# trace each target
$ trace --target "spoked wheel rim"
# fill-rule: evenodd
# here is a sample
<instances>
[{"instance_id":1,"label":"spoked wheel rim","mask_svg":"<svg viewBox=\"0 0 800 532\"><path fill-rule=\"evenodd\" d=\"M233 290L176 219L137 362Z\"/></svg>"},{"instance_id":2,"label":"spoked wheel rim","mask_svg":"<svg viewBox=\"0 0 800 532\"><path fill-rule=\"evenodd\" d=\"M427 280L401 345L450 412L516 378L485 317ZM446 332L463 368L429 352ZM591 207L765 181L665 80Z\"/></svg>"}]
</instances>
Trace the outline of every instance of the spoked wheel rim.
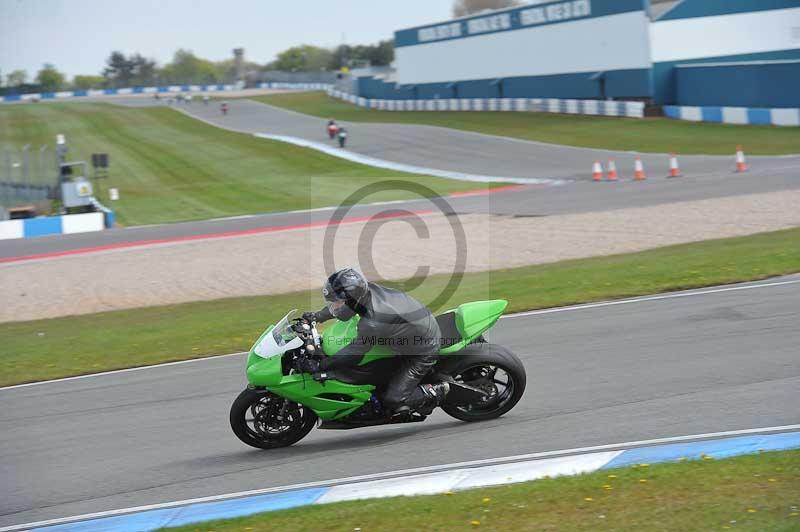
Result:
<instances>
[{"instance_id":1,"label":"spoked wheel rim","mask_svg":"<svg viewBox=\"0 0 800 532\"><path fill-rule=\"evenodd\" d=\"M285 440L291 438L303 430L307 423L309 414L306 408L299 404L278 396L270 394L265 394L258 397L244 412L244 426L248 435L255 440L264 442Z\"/></svg>"},{"instance_id":2,"label":"spoked wheel rim","mask_svg":"<svg viewBox=\"0 0 800 532\"><path fill-rule=\"evenodd\" d=\"M456 409L465 414L484 415L503 410L514 398L516 384L514 380L513 373L501 365L492 363L480 363L469 367L453 377L455 381L480 389L489 395L482 402L456 407Z\"/></svg>"}]
</instances>

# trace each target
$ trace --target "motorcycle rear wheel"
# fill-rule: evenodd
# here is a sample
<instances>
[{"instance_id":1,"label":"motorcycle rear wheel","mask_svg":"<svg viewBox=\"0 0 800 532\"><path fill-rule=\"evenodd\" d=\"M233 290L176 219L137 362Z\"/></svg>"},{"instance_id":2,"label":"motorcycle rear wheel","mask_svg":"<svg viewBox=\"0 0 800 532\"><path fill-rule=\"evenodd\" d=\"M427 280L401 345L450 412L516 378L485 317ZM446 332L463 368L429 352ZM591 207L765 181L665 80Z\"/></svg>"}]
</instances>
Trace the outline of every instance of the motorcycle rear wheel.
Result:
<instances>
[{"instance_id":1,"label":"motorcycle rear wheel","mask_svg":"<svg viewBox=\"0 0 800 532\"><path fill-rule=\"evenodd\" d=\"M264 390L254 390L248 388L241 392L230 409L230 424L233 431L240 440L250 446L261 449L271 449L289 446L304 438L313 428L317 420L316 414L304 406Z\"/></svg>"},{"instance_id":2,"label":"motorcycle rear wheel","mask_svg":"<svg viewBox=\"0 0 800 532\"><path fill-rule=\"evenodd\" d=\"M485 403L469 405L448 405L446 401L441 407L450 416L460 420L469 422L482 421L498 418L512 409L520 400L524 392L526 384L526 373L521 360L507 348L495 344L485 343L471 344L451 357L440 370L449 375L457 382L461 382L481 389L492 394L490 400Z\"/></svg>"}]
</instances>

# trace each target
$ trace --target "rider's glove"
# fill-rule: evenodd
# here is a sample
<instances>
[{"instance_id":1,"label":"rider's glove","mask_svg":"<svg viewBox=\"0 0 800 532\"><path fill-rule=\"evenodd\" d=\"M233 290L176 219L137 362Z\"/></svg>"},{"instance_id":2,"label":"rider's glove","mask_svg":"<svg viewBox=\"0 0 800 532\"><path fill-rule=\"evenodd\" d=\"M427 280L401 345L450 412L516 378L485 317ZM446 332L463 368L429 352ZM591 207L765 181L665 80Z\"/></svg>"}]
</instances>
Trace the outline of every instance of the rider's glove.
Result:
<instances>
[{"instance_id":1,"label":"rider's glove","mask_svg":"<svg viewBox=\"0 0 800 532\"><path fill-rule=\"evenodd\" d=\"M306 312L302 314L302 319L307 322L312 323L317 321L317 316L315 312Z\"/></svg>"},{"instance_id":2,"label":"rider's glove","mask_svg":"<svg viewBox=\"0 0 800 532\"><path fill-rule=\"evenodd\" d=\"M306 373L315 373L319 371L320 367L320 363L316 360L308 358L298 358L295 363L295 367L300 371Z\"/></svg>"}]
</instances>

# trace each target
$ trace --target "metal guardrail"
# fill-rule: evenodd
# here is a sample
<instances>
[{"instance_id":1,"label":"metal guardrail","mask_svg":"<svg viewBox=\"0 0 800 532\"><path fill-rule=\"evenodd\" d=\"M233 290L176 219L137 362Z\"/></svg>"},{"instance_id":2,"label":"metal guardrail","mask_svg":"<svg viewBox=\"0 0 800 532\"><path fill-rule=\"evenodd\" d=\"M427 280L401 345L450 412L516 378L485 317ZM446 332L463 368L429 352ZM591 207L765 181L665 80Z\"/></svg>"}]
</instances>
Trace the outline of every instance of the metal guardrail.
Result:
<instances>
[{"instance_id":1,"label":"metal guardrail","mask_svg":"<svg viewBox=\"0 0 800 532\"><path fill-rule=\"evenodd\" d=\"M57 191L58 177L57 161L54 154L46 144L35 149L29 144L19 148L4 147L0 153L0 205L10 207L39 202L54 198Z\"/></svg>"}]
</instances>

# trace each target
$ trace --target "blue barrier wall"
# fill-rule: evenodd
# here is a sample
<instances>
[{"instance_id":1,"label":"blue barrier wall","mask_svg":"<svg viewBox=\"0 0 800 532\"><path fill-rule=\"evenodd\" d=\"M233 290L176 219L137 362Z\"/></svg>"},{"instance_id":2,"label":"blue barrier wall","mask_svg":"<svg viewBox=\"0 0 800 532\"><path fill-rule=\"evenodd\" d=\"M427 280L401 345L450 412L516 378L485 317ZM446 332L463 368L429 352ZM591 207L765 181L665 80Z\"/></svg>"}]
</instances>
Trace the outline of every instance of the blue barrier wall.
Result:
<instances>
[{"instance_id":1,"label":"blue barrier wall","mask_svg":"<svg viewBox=\"0 0 800 532\"><path fill-rule=\"evenodd\" d=\"M681 105L696 106L762 107L783 108L800 108L800 60L791 61L760 63L735 63L728 65L714 64L707 66L684 65L675 68L677 100Z\"/></svg>"},{"instance_id":2,"label":"blue barrier wall","mask_svg":"<svg viewBox=\"0 0 800 532\"><path fill-rule=\"evenodd\" d=\"M649 93L651 84L651 71L647 69L633 69L606 72L599 76L595 73L583 73L540 76L512 77L500 79L471 80L443 83L428 83L412 85L398 85L369 77L358 79L358 95L365 98L393 100L402 99L471 98L572 98L578 99L589 98L630 98Z\"/></svg>"},{"instance_id":3,"label":"blue barrier wall","mask_svg":"<svg viewBox=\"0 0 800 532\"><path fill-rule=\"evenodd\" d=\"M652 70L654 89L654 98L657 103L671 105L694 105L685 102L679 101L677 87L677 66L684 64L696 64L726 62L736 63L750 61L800 60L800 47L798 49L728 56L655 63ZM768 107L780 107L770 103L758 105ZM800 70L794 74L800 78ZM728 105L726 104L716 103L712 105ZM732 89L725 86L724 91Z\"/></svg>"}]
</instances>

